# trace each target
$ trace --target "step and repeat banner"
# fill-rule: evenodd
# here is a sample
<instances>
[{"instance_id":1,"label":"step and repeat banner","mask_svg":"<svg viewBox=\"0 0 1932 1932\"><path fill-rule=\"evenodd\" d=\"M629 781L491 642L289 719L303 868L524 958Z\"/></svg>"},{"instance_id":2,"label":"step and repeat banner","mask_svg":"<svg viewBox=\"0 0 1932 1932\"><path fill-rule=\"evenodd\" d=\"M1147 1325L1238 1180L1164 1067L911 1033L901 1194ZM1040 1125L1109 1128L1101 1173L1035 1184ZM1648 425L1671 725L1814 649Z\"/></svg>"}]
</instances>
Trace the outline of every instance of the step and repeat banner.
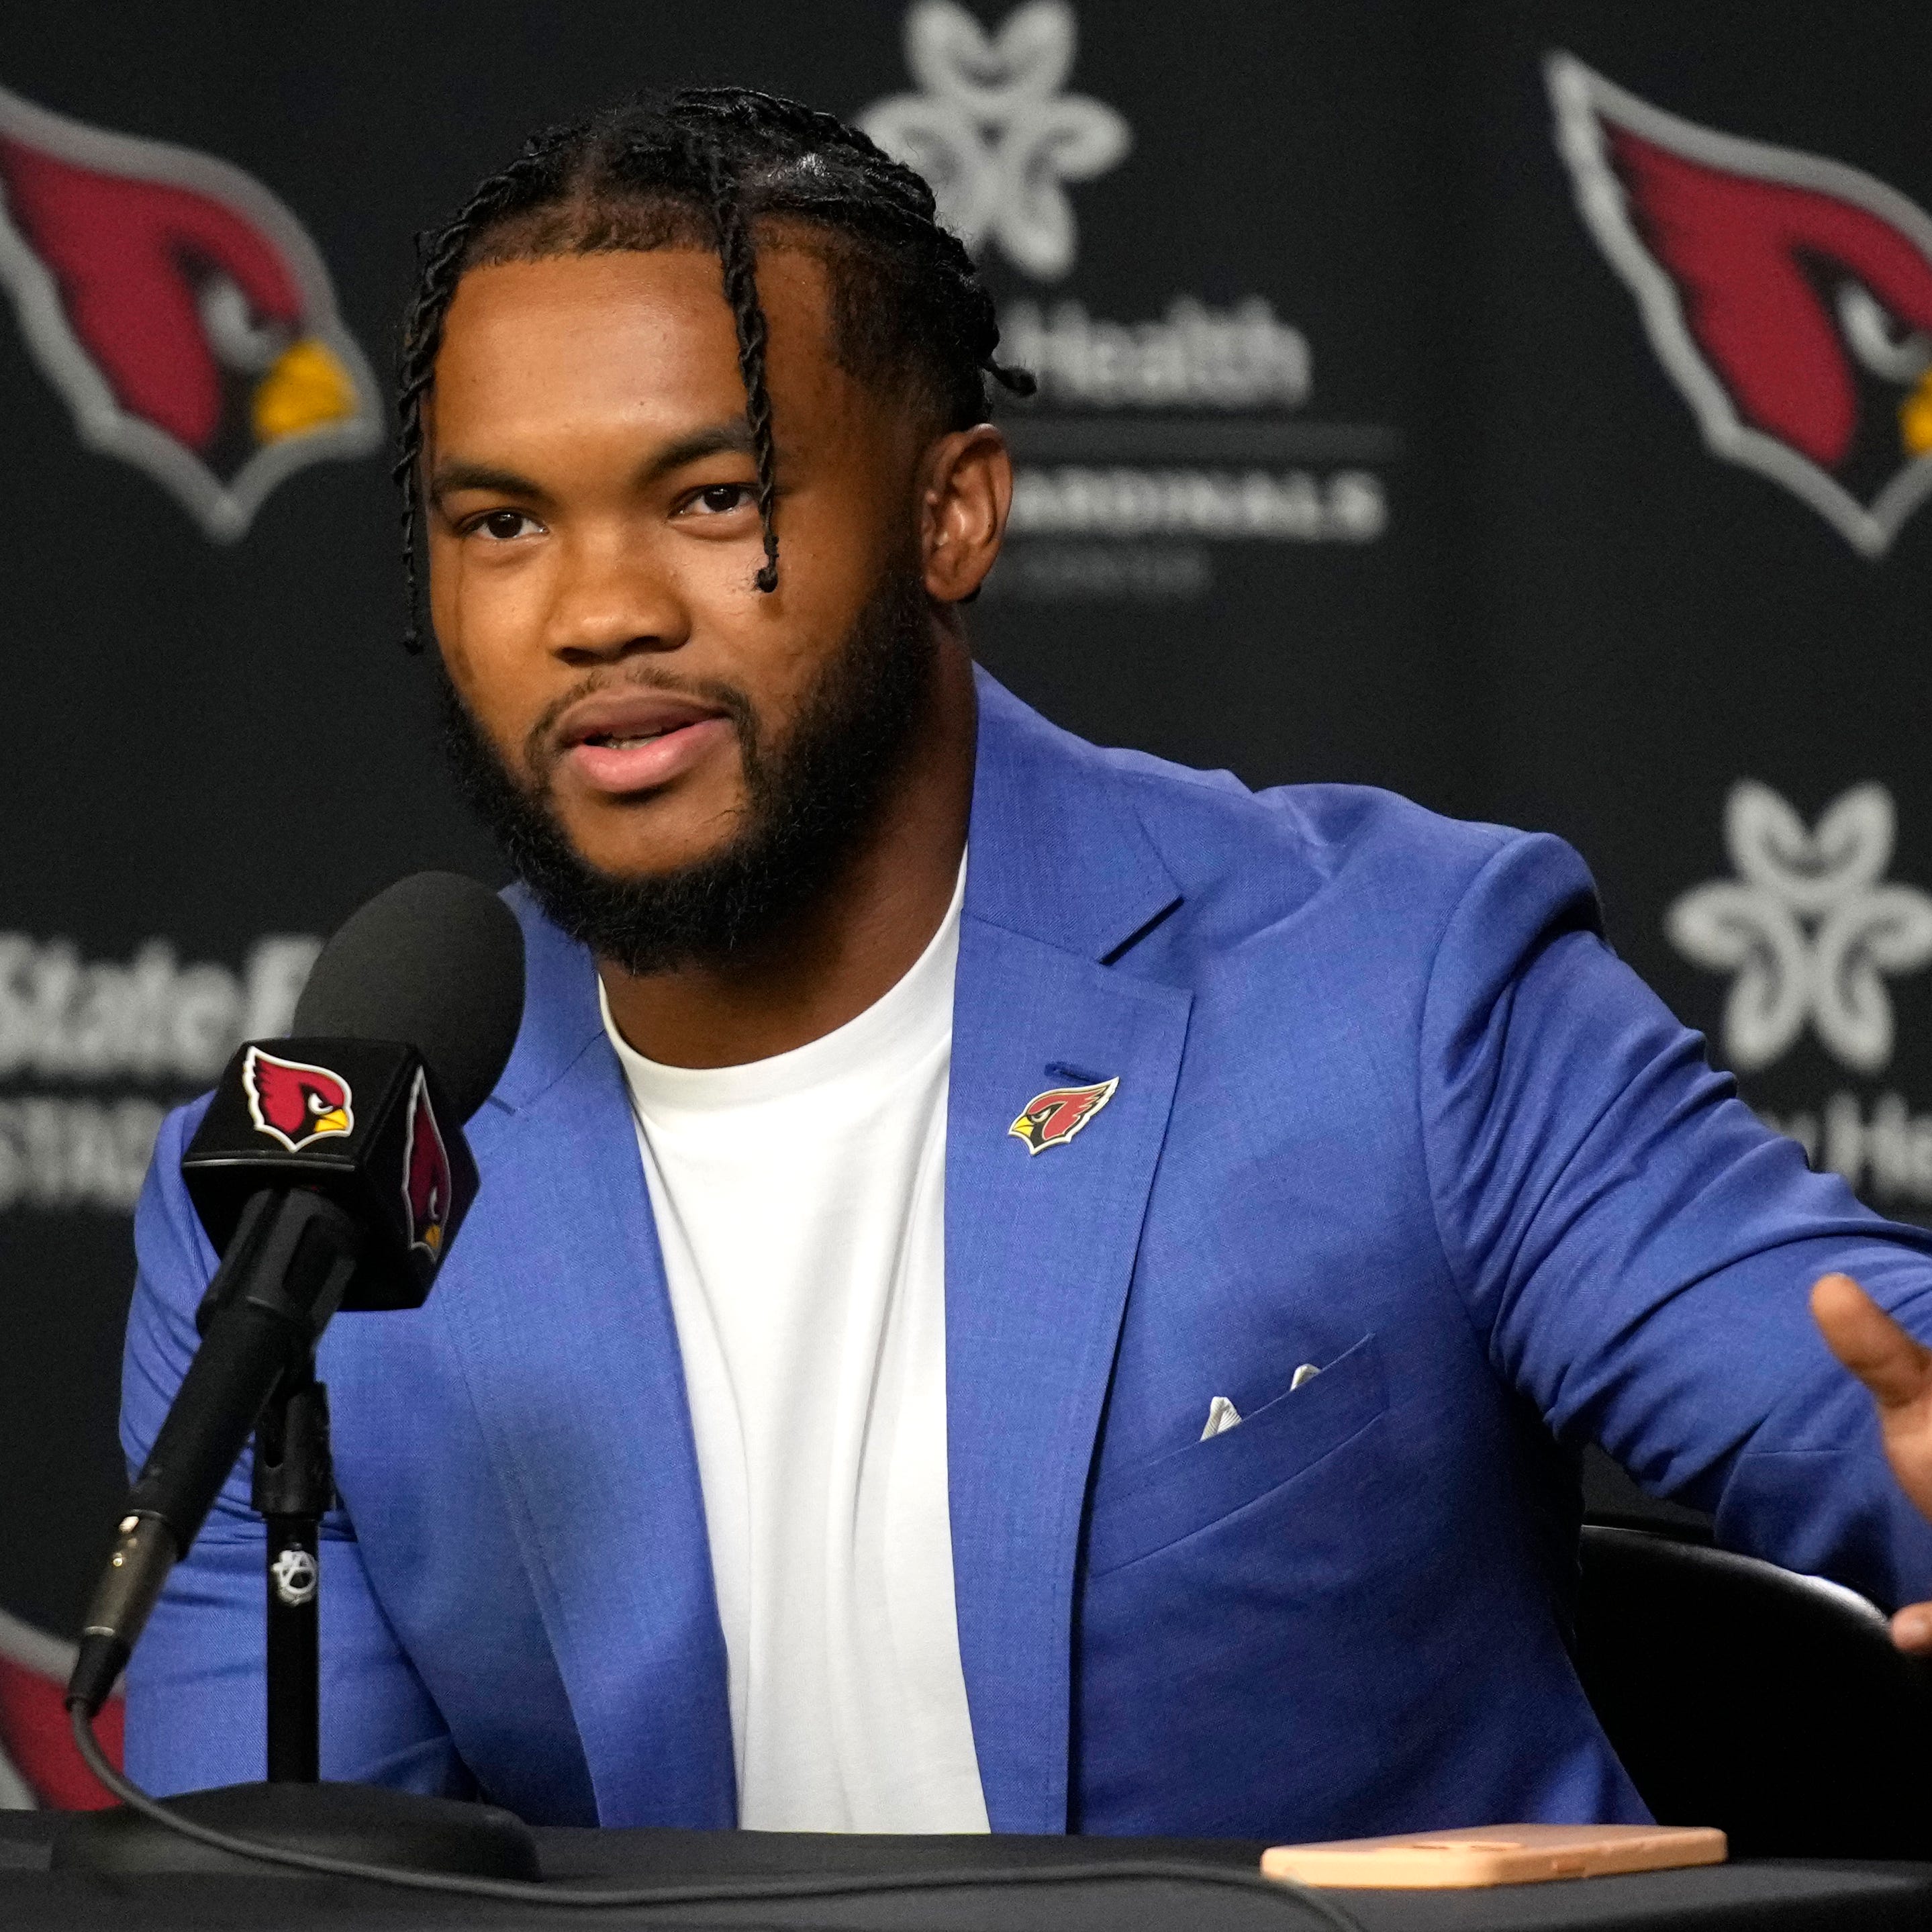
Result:
<instances>
[{"instance_id":1,"label":"step and repeat banner","mask_svg":"<svg viewBox=\"0 0 1932 1932\"><path fill-rule=\"evenodd\" d=\"M728 10L594 4L343 5L297 29L203 1L81 0L10 19L0 42L0 425L10 484L0 531L0 1804L86 1802L58 1740L57 1680L124 1484L113 1427L134 1201L162 1112L206 1086L238 1040L282 1028L323 934L381 884L431 864L502 878L440 770L427 676L404 654L386 382L419 232L542 124L646 85L742 80L837 110L924 170L1000 296L1009 356L1039 375L1039 399L1004 416L1018 471L1011 543L973 618L980 656L1018 692L1082 733L1270 783L1331 778L1393 786L1438 808L1562 832L1596 867L1616 942L1737 1073L1751 1102L1887 1212L1932 1222L1932 140L1922 108L1932 18L1912 4L1615 5L1132 0L748 0Z\"/></svg>"}]
</instances>

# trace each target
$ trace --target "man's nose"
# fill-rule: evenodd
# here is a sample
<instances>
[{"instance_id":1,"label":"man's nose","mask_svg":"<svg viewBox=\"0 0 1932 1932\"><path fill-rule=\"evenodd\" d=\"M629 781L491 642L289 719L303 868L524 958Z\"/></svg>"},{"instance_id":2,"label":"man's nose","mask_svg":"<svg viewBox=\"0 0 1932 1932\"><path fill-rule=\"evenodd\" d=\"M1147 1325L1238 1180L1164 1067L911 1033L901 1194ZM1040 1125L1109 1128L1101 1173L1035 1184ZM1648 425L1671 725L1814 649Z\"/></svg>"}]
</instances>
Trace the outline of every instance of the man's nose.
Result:
<instances>
[{"instance_id":1,"label":"man's nose","mask_svg":"<svg viewBox=\"0 0 1932 1932\"><path fill-rule=\"evenodd\" d=\"M690 627L688 610L667 573L656 567L647 545L614 531L585 534L566 546L546 629L549 648L565 662L580 666L611 662L638 651L674 651L688 640Z\"/></svg>"}]
</instances>

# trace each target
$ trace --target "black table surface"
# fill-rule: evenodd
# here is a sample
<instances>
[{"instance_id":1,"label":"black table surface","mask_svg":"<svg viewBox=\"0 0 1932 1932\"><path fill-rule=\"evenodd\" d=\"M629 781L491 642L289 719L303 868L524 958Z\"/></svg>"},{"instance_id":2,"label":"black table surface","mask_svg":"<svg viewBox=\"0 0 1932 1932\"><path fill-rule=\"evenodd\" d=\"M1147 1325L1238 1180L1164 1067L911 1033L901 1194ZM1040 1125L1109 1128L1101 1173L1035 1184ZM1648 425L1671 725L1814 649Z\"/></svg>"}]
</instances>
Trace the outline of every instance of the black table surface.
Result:
<instances>
[{"instance_id":1,"label":"black table surface","mask_svg":"<svg viewBox=\"0 0 1932 1932\"><path fill-rule=\"evenodd\" d=\"M1316 1924L1291 1898L1184 1880L1126 1878L1024 1888L982 1887L644 1910L571 1910L449 1898L265 1870L262 1875L109 1878L47 1868L60 1819L49 1814L0 1814L0 1932L30 1927L52 1932L232 1932L261 1926L282 1932L404 1932L410 1926L503 1928L771 1927L780 1932L1299 1932ZM1324 1894L1366 1932L1742 1932L1743 1928L1862 1932L1932 1928L1932 1864L1764 1859L1700 1869L1456 1892L1331 1892ZM1140 1859L1180 1859L1226 1870L1254 1871L1262 1846L1244 1841L1036 1838L893 1838L659 1830L542 1830L536 1834L546 1876L561 1886L638 1886L926 1869L986 1869Z\"/></svg>"}]
</instances>

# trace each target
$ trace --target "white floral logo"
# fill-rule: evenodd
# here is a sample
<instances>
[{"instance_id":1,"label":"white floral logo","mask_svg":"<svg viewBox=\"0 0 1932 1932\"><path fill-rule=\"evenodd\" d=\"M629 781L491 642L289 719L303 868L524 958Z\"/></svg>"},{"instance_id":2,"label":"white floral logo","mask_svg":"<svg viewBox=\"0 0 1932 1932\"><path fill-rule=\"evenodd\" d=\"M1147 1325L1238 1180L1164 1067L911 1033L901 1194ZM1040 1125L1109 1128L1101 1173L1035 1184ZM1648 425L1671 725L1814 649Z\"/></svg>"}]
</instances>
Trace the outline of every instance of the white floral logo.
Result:
<instances>
[{"instance_id":1,"label":"white floral logo","mask_svg":"<svg viewBox=\"0 0 1932 1932\"><path fill-rule=\"evenodd\" d=\"M1038 280L1058 280L1073 266L1076 244L1076 218L1061 183L1093 178L1118 164L1131 147L1130 130L1120 113L1096 99L1059 93L1073 65L1077 36L1073 10L1066 0L1032 0L1014 10L992 37L956 0L916 0L905 20L907 65L922 91L884 98L863 111L858 124L887 152L920 173L933 188L942 221L976 252L991 238L1025 272Z\"/></svg>"},{"instance_id":2,"label":"white floral logo","mask_svg":"<svg viewBox=\"0 0 1932 1932\"><path fill-rule=\"evenodd\" d=\"M1912 971L1932 961L1932 897L1912 886L1880 883L1893 856L1896 812L1889 791L1875 782L1852 788L1830 805L1810 830L1787 802L1766 785L1746 779L1732 787L1726 809L1726 844L1739 878L1710 881L1684 894L1669 909L1665 931L1678 950L1701 967L1736 974L1724 1017L1724 1051L1733 1069L1745 1072L1772 1063L1796 1041L1808 1018L1826 1048L1845 1066L1868 1073L1885 1067L1894 1052L1894 1017L1884 976Z\"/></svg>"}]
</instances>

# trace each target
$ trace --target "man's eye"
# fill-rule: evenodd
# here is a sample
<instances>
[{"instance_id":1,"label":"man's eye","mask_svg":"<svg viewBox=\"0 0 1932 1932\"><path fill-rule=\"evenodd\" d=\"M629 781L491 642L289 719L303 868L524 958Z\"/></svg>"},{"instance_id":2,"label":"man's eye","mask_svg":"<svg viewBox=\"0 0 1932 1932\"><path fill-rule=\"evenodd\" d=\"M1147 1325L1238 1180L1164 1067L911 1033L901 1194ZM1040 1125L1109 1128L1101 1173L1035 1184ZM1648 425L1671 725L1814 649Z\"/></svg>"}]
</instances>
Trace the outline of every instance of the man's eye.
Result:
<instances>
[{"instance_id":1,"label":"man's eye","mask_svg":"<svg viewBox=\"0 0 1932 1932\"><path fill-rule=\"evenodd\" d=\"M751 487L742 483L714 484L698 491L693 506L712 514L726 514L744 506L752 500Z\"/></svg>"},{"instance_id":2,"label":"man's eye","mask_svg":"<svg viewBox=\"0 0 1932 1932\"><path fill-rule=\"evenodd\" d=\"M488 513L472 527L494 541L509 542L538 529L534 520L524 513L508 509Z\"/></svg>"}]
</instances>

